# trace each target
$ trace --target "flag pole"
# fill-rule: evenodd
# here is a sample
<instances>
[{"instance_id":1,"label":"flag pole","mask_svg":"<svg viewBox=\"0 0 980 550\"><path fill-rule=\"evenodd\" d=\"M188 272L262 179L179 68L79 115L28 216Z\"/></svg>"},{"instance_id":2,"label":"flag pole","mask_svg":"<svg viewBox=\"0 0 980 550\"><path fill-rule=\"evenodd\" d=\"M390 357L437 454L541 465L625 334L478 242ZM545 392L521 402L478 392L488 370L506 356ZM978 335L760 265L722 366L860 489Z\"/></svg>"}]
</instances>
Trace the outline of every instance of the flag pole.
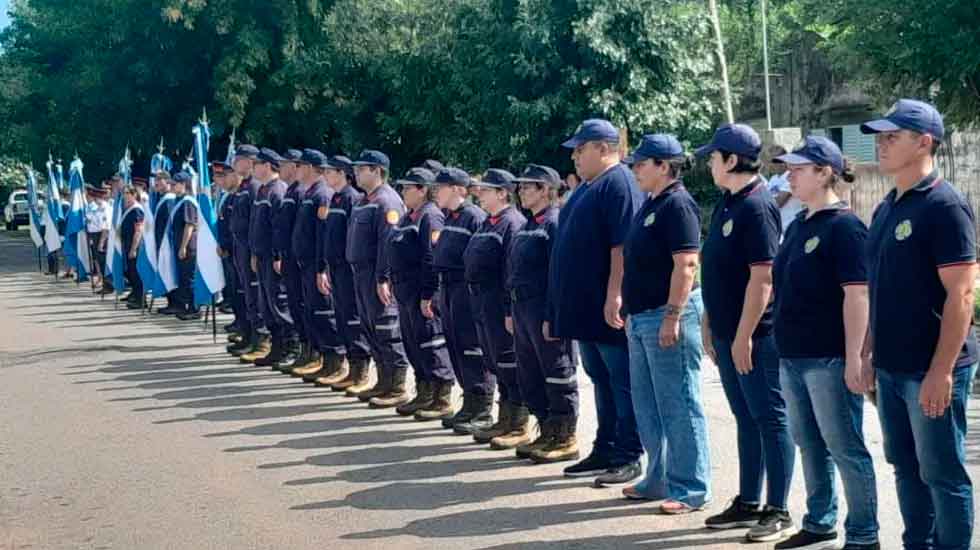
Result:
<instances>
[{"instance_id":1,"label":"flag pole","mask_svg":"<svg viewBox=\"0 0 980 550\"><path fill-rule=\"evenodd\" d=\"M213 343L217 343L216 317L217 310L216 308L214 294L212 294L211 303L211 311L212 329Z\"/></svg>"}]
</instances>

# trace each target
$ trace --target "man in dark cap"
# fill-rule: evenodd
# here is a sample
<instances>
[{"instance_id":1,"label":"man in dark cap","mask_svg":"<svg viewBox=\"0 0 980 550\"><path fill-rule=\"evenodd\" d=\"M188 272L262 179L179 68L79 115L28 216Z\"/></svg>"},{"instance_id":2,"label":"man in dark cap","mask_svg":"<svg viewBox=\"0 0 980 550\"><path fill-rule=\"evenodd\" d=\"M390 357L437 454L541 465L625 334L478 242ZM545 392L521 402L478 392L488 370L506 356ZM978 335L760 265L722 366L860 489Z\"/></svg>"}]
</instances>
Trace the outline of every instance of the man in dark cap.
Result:
<instances>
[{"instance_id":1,"label":"man in dark cap","mask_svg":"<svg viewBox=\"0 0 980 550\"><path fill-rule=\"evenodd\" d=\"M166 171L161 171L155 174L154 189L158 196L154 211L152 212L154 225L154 237L158 248L157 253L159 259L159 249L168 226L176 200L176 196L172 190L172 182L171 174ZM175 290L165 294L167 301L166 306L160 306L156 311L161 314L174 315L179 312L174 294ZM175 243L172 238L171 243Z\"/></svg>"},{"instance_id":2,"label":"man in dark cap","mask_svg":"<svg viewBox=\"0 0 980 550\"><path fill-rule=\"evenodd\" d=\"M601 476L603 483L625 483L640 476L639 459L643 451L637 431L631 396L627 342L620 312L623 269L623 245L634 214L643 201L632 173L621 161L620 138L618 130L607 120L590 119L583 122L572 137L562 145L572 150L576 171L583 179L561 211L558 229L552 251L548 288L551 317L544 325L546 338L570 338L578 340L584 368L594 385L598 424L596 439L591 453L584 460L565 469L565 476L578 477Z\"/></svg>"},{"instance_id":3,"label":"man in dark cap","mask_svg":"<svg viewBox=\"0 0 980 550\"><path fill-rule=\"evenodd\" d=\"M905 548L970 549L974 519L974 500L966 453L969 393L978 363L977 343L972 320L977 263L975 214L962 193L942 177L934 157L946 135L943 118L933 105L919 100L900 99L883 118L862 124L861 131L876 136L880 171L894 179L895 187L876 208L868 235L869 268L870 324L862 360L867 379L877 379L877 402L886 459L894 468L899 505L904 523L903 541Z\"/></svg>"},{"instance_id":4,"label":"man in dark cap","mask_svg":"<svg viewBox=\"0 0 980 550\"><path fill-rule=\"evenodd\" d=\"M269 344L259 308L259 286L257 275L251 268L251 246L249 238L250 224L254 200L260 184L252 175L256 158L259 152L256 146L246 144L236 147L233 168L236 177L241 179L236 195L230 223L234 245L234 261L239 281L244 291L245 316L241 329L242 340L229 346L228 352L237 356L263 349L268 352Z\"/></svg>"},{"instance_id":5,"label":"man in dark cap","mask_svg":"<svg viewBox=\"0 0 980 550\"><path fill-rule=\"evenodd\" d=\"M317 278L317 286L320 293L331 297L336 315L336 322L341 344L346 347L349 369L342 364L337 372L319 378L314 382L319 386L328 386L335 391L349 391L359 392L368 388L371 353L364 327L358 314L353 269L345 257L349 230L349 222L354 205L359 204L364 195L354 187L353 164L349 158L336 154L328 159L324 172L325 181L334 192L326 218L321 225L319 259L320 263Z\"/></svg>"},{"instance_id":6,"label":"man in dark cap","mask_svg":"<svg viewBox=\"0 0 980 550\"><path fill-rule=\"evenodd\" d=\"M352 212L346 251L347 260L354 267L357 306L378 370L377 381L373 387L351 392L362 401L369 401L376 397L383 397L386 404L400 405L410 399L405 385L407 370L409 365L402 340L396 303L383 303L379 296L379 286L389 282L389 270L385 243L405 212L404 202L387 182L390 163L388 157L379 151L364 150L354 164L358 184L367 193Z\"/></svg>"},{"instance_id":7,"label":"man in dark cap","mask_svg":"<svg viewBox=\"0 0 980 550\"><path fill-rule=\"evenodd\" d=\"M257 366L271 366L285 373L291 372L294 367L302 366L310 361L309 346L309 337L304 323L302 293L299 269L291 252L292 235L297 211L302 200L301 182L299 176L299 165L302 160L303 152L296 149L287 149L283 160L280 164L280 179L288 184L283 200L272 221L273 257L274 255L273 269L282 277L286 290L288 305L297 339L293 339L283 342L283 352L274 365L275 354L255 362Z\"/></svg>"},{"instance_id":8,"label":"man in dark cap","mask_svg":"<svg viewBox=\"0 0 980 550\"><path fill-rule=\"evenodd\" d=\"M256 159L253 176L261 184L253 202L254 208L250 218L249 240L251 248L250 268L257 274L259 285L259 304L262 316L271 335L270 346L262 346L254 351L240 356L242 363L253 363L260 359L267 358L262 364L271 365L283 358L284 344L294 338L293 321L288 307L286 290L281 275L274 270L273 220L282 204L287 186L279 177L279 165L284 159L272 149L262 148Z\"/></svg>"},{"instance_id":9,"label":"man in dark cap","mask_svg":"<svg viewBox=\"0 0 980 550\"><path fill-rule=\"evenodd\" d=\"M223 303L229 306L234 316L233 322L224 328L229 332L235 332L235 342L239 341L238 332L245 322L244 295L234 264L233 254L234 248L234 239L231 229L231 218L233 213L240 180L234 172L230 164L223 162L211 162L215 185L219 186L222 192L217 205L217 236L218 254L221 259L226 284L222 292L223 296Z\"/></svg>"},{"instance_id":10,"label":"man in dark cap","mask_svg":"<svg viewBox=\"0 0 980 550\"><path fill-rule=\"evenodd\" d=\"M293 311L293 318L302 317L307 331L307 356L302 363L291 371L293 375L302 377L305 382L312 382L324 378L332 378L347 371L346 359L347 350L338 333L336 309L331 296L322 294L317 287L317 276L324 268L319 240L324 226L330 215L330 207L334 192L324 179L324 171L328 165L327 157L320 151L313 149L305 149L299 165L300 186L300 198L291 240L290 253L296 264L299 289L302 293L301 309Z\"/></svg>"}]
</instances>

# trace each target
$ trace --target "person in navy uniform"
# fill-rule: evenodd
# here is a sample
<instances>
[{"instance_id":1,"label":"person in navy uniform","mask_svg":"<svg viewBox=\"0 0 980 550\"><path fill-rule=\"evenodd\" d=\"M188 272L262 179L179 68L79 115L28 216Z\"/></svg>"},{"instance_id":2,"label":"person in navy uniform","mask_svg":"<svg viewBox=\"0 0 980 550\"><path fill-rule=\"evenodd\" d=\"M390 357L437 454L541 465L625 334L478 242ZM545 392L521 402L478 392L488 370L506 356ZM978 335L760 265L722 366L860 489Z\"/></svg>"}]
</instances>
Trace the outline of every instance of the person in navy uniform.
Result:
<instances>
[{"instance_id":1,"label":"person in navy uniform","mask_svg":"<svg viewBox=\"0 0 980 550\"><path fill-rule=\"evenodd\" d=\"M505 318L510 316L510 294L506 284L506 263L513 237L526 224L526 218L512 204L515 187L514 175L503 169L489 169L481 180L472 182L487 217L470 240L463 254L464 274L468 289L478 338L483 354L483 369L480 376L491 390L489 395L492 399L494 385L499 387L500 398L498 420L493 422L491 407L492 401L483 400L476 404L473 417L469 422L457 424L454 428L455 433L470 433L478 443L490 443L493 449L509 449L529 441L529 414L520 390L513 339L506 329Z\"/></svg>"},{"instance_id":2,"label":"person in navy uniform","mask_svg":"<svg viewBox=\"0 0 980 550\"><path fill-rule=\"evenodd\" d=\"M804 208L789 225L773 267L774 291L774 332L780 356L780 380L787 404L791 434L800 451L807 494L807 513L797 534L776 545L777 549L802 548L837 542L837 502L834 470L839 469L847 497L846 544L849 549L878 548L877 493L874 467L863 438L863 394L873 389L873 372L862 370L861 353L867 331L869 313L865 248L868 228L836 194L841 182L853 182L854 176L836 144L827 138L812 136L791 153L776 158L789 166L789 186Z\"/></svg>"},{"instance_id":3,"label":"person in navy uniform","mask_svg":"<svg viewBox=\"0 0 980 550\"><path fill-rule=\"evenodd\" d=\"M294 369L292 374L303 377L306 382L314 382L318 379L337 375L341 370L347 370L346 360L347 350L338 333L336 311L332 298L319 292L317 284L317 275L321 269L320 252L323 246L320 240L323 233L323 227L330 215L331 205L335 192L325 181L324 172L329 163L326 155L316 149L305 149L300 160L299 173L302 183L300 199L291 240L291 255L297 264L301 285L304 323L308 331L311 359L307 366Z\"/></svg>"},{"instance_id":4,"label":"person in navy uniform","mask_svg":"<svg viewBox=\"0 0 980 550\"><path fill-rule=\"evenodd\" d=\"M862 132L876 134L880 171L894 179L895 188L888 193L873 215L868 238L870 329L864 352L866 364L872 364L877 377L877 400L886 460L894 467L899 504L905 527L903 541L905 548L963 549L971 547L974 513L972 482L964 463L969 389L978 365L977 344L971 320L976 276L976 220L969 202L937 170L935 155L946 134L942 117L930 103L903 98L881 119L863 124Z\"/></svg>"},{"instance_id":5,"label":"person in navy uniform","mask_svg":"<svg viewBox=\"0 0 980 550\"><path fill-rule=\"evenodd\" d=\"M508 331L513 334L521 394L540 426L540 435L534 441L517 446L517 457L529 458L538 463L551 463L579 459L576 432L579 402L575 365L571 356L571 342L566 339L544 339L543 324L548 315L547 306L548 273L552 244L558 225L557 193L562 181L557 171L547 166L532 164L527 166L517 180L521 204L529 214L527 224L514 237L508 261L507 286L510 290L512 315L506 319Z\"/></svg>"},{"instance_id":6,"label":"person in navy uniform","mask_svg":"<svg viewBox=\"0 0 980 550\"><path fill-rule=\"evenodd\" d=\"M483 375L483 351L476 333L475 321L465 280L463 255L471 239L486 219L486 213L468 200L471 178L464 170L448 167L437 173L435 178L437 204L445 212L445 224L442 231L434 235L433 269L438 275L438 286L432 278L423 282L420 307L426 319L441 318L455 377L463 391L463 403L461 408L453 415L450 388L443 384L436 390L433 405L416 412L416 418L420 420L441 419L443 427L448 428L468 424L473 418L475 412L493 403L493 389Z\"/></svg>"},{"instance_id":7,"label":"person in navy uniform","mask_svg":"<svg viewBox=\"0 0 980 550\"><path fill-rule=\"evenodd\" d=\"M627 232L636 210L643 201L631 171L620 163L621 156L619 132L609 121L589 118L563 146L571 149L576 171L584 180L572 193L560 214L560 221L551 258L548 288L552 319L544 325L548 337L576 338L585 371L593 382L598 421L596 438L590 456L564 470L565 475L571 477L593 477L600 484L626 483L640 475L639 460L643 450L637 432L630 390L628 349L621 312L621 289L623 269L622 251Z\"/></svg>"},{"instance_id":8,"label":"person in navy uniform","mask_svg":"<svg viewBox=\"0 0 980 550\"><path fill-rule=\"evenodd\" d=\"M273 239L273 222L285 197L287 186L279 177L279 164L284 160L274 149L262 148L255 161L253 177L260 185L255 196L250 220L249 239L251 249L250 268L257 276L259 284L259 304L262 317L271 336L271 345L240 356L242 363L253 363L263 358L257 366L271 366L283 357L284 344L294 337L292 317L288 308L286 292L281 275L274 270L275 251Z\"/></svg>"},{"instance_id":9,"label":"person in navy uniform","mask_svg":"<svg viewBox=\"0 0 980 550\"><path fill-rule=\"evenodd\" d=\"M796 457L787 424L786 406L779 381L779 360L772 332L772 263L778 250L781 227L779 210L759 173L761 141L753 129L745 124L726 124L716 131L711 142L695 151L698 157L708 157L713 180L725 192L715 207L702 251L702 294L705 310L702 320L702 336L705 350L718 366L723 388L737 426L740 490L728 508L706 520L708 528L723 529L751 527L746 537L753 542L777 542L790 536L796 530L786 505ZM765 508L759 509L763 476L768 488Z\"/></svg>"},{"instance_id":10,"label":"person in navy uniform","mask_svg":"<svg viewBox=\"0 0 980 550\"><path fill-rule=\"evenodd\" d=\"M337 372L317 379L315 385L328 387L335 391L350 391L351 397L369 388L369 372L371 353L364 327L357 310L353 269L346 259L346 252L349 223L353 206L360 203L363 194L354 187L353 165L349 158L341 155L335 155L328 158L324 176L329 187L334 191L325 220L320 224L317 287L321 294L330 296L333 303L340 344L347 350L347 364L341 364Z\"/></svg>"},{"instance_id":11,"label":"person in navy uniform","mask_svg":"<svg viewBox=\"0 0 980 550\"><path fill-rule=\"evenodd\" d=\"M627 315L631 387L639 434L648 458L645 476L637 483L622 490L629 499L664 500L659 509L664 514L683 514L703 509L710 500L710 456L706 420L700 391L701 379L700 366L703 353L700 328L703 304L696 280L701 231L699 206L684 187L681 176L689 161L676 137L668 134L644 135L638 149L624 161L631 166L640 188L649 195L631 224L624 247L623 303Z\"/></svg>"},{"instance_id":12,"label":"person in navy uniform","mask_svg":"<svg viewBox=\"0 0 980 550\"><path fill-rule=\"evenodd\" d=\"M177 261L178 281L178 286L174 293L179 311L176 315L179 320L193 320L201 318L199 310L194 304L193 291L193 283L196 266L196 229L198 217L197 204L190 190L192 175L182 170L174 176L174 190L177 198L172 215L172 223L175 253Z\"/></svg>"},{"instance_id":13,"label":"person in navy uniform","mask_svg":"<svg viewBox=\"0 0 980 550\"><path fill-rule=\"evenodd\" d=\"M302 284L300 274L300 270L292 253L292 237L299 205L302 201L301 183L298 176L298 166L303 154L299 149L287 149L279 168L280 179L288 185L281 203L272 220L273 270L281 276L286 292L288 306L291 316L296 337L282 343L283 350L279 357L273 355L257 360L257 366L270 366L274 369L290 375L294 368L318 366L314 359L310 344L311 338L305 325Z\"/></svg>"},{"instance_id":14,"label":"person in navy uniform","mask_svg":"<svg viewBox=\"0 0 980 550\"><path fill-rule=\"evenodd\" d=\"M244 307L244 290L241 285L234 264L233 256L234 252L234 239L231 228L231 220L234 211L236 198L241 179L233 171L231 165L224 162L212 162L215 183L223 190L217 205L218 218L217 223L217 236L218 254L221 259L226 283L222 292L226 303L230 306L234 317L232 323L224 327L225 331L229 333L229 338L234 342L240 341L241 330L245 323L246 313Z\"/></svg>"},{"instance_id":15,"label":"person in navy uniform","mask_svg":"<svg viewBox=\"0 0 980 550\"><path fill-rule=\"evenodd\" d=\"M357 183L367 193L352 210L346 252L347 259L353 268L355 277L355 295L359 312L377 369L377 380L374 386L363 391L350 391L359 399L370 402L372 407L396 406L410 400L405 382L409 365L402 340L397 307L393 299L383 292L390 275L386 242L406 211L401 198L387 182L390 161L383 152L365 149L354 164Z\"/></svg>"},{"instance_id":16,"label":"person in navy uniform","mask_svg":"<svg viewBox=\"0 0 980 550\"><path fill-rule=\"evenodd\" d=\"M434 285L435 273L432 268L433 239L442 233L446 215L434 203L434 187L435 175L428 168L411 168L403 178L396 181L408 211L397 226L388 242L387 256L390 268L390 283L384 283L382 293L394 298L398 306L400 326L408 358L414 370L416 395L413 400L397 406L396 412L403 416L413 416L417 412L432 405L437 387L452 386L454 378L440 318L424 318L420 307L422 287L425 281Z\"/></svg>"},{"instance_id":17,"label":"person in navy uniform","mask_svg":"<svg viewBox=\"0 0 980 550\"><path fill-rule=\"evenodd\" d=\"M138 309L142 308L143 292L143 285L138 273L137 264L137 256L142 237L144 218L144 213L138 202L136 188L127 185L123 190L122 196L123 200L123 209L117 230L121 244L121 248L125 261L125 278L132 289L126 301L127 309Z\"/></svg>"},{"instance_id":18,"label":"person in navy uniform","mask_svg":"<svg viewBox=\"0 0 980 550\"><path fill-rule=\"evenodd\" d=\"M255 160L259 152L255 146L247 144L236 146L233 169L237 177L241 179L230 221L234 244L233 257L239 282L244 292L245 317L241 329L242 340L229 346L227 350L230 354L238 356L260 350L268 351L269 346L259 308L258 284L257 275L251 268L251 245L249 239L250 223L254 200L260 184L252 175Z\"/></svg>"}]
</instances>

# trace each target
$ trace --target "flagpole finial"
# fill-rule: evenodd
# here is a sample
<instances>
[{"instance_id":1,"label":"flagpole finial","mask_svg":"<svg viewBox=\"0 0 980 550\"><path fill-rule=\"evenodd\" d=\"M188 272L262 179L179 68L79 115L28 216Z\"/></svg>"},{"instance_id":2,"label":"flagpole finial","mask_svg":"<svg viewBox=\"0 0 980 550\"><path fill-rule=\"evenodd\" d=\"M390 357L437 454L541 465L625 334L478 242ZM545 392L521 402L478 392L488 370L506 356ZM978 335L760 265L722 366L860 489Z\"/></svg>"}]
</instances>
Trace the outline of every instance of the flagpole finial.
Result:
<instances>
[{"instance_id":1,"label":"flagpole finial","mask_svg":"<svg viewBox=\"0 0 980 550\"><path fill-rule=\"evenodd\" d=\"M202 107L202 117L200 121L203 124L207 125L208 123L207 115L206 111L206 107Z\"/></svg>"},{"instance_id":2,"label":"flagpole finial","mask_svg":"<svg viewBox=\"0 0 980 550\"><path fill-rule=\"evenodd\" d=\"M160 138L160 142L157 148L159 152L162 156L165 150L164 141L164 140L162 136Z\"/></svg>"}]
</instances>

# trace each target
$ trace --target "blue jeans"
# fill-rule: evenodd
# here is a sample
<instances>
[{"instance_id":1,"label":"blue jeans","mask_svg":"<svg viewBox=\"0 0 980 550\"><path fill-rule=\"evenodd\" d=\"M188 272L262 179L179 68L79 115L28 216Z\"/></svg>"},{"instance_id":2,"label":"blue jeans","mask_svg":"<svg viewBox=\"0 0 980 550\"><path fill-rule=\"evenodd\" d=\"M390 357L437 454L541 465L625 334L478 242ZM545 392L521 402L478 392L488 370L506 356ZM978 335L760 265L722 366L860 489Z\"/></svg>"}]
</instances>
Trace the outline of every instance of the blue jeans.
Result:
<instances>
[{"instance_id":1,"label":"blue jeans","mask_svg":"<svg viewBox=\"0 0 980 550\"><path fill-rule=\"evenodd\" d=\"M842 358L830 358L781 358L780 382L788 408L790 431L800 451L807 493L807 513L803 519L803 529L820 534L834 532L836 528L838 505L835 483L835 469L840 469L848 510L845 526L847 543L870 544L878 541L877 498L874 467L863 437L863 396L848 391L844 377L845 364Z\"/></svg>"},{"instance_id":2,"label":"blue jeans","mask_svg":"<svg viewBox=\"0 0 980 550\"><path fill-rule=\"evenodd\" d=\"M645 477L635 486L639 493L651 499L669 498L699 509L710 500L710 457L706 419L702 405L700 365L703 354L700 325L703 308L700 290L691 292L688 304L680 320L680 337L676 345L663 349L659 344L659 332L664 316L664 307L629 316L627 328L630 354L630 376L635 414L640 438L648 458Z\"/></svg>"},{"instance_id":3,"label":"blue jeans","mask_svg":"<svg viewBox=\"0 0 980 550\"><path fill-rule=\"evenodd\" d=\"M721 381L731 410L736 419L741 500L746 503L759 503L764 473L767 481L767 505L786 511L795 458L795 450L788 430L786 408L779 381L779 361L773 335L753 339L752 360L754 369L744 376L736 371L731 349L732 342L717 338L713 339Z\"/></svg>"},{"instance_id":4,"label":"blue jeans","mask_svg":"<svg viewBox=\"0 0 980 550\"><path fill-rule=\"evenodd\" d=\"M592 453L607 459L611 465L621 465L637 461L642 454L642 448L637 431L636 422L633 410L629 376L629 354L626 346L583 341L578 342L585 372L593 382L598 427Z\"/></svg>"},{"instance_id":5,"label":"blue jeans","mask_svg":"<svg viewBox=\"0 0 980 550\"><path fill-rule=\"evenodd\" d=\"M971 480L965 466L965 438L967 431L968 388L978 366L974 366L955 369L951 405L942 417L933 419L925 416L917 400L924 374L899 374L877 369L878 385L878 412L882 427L886 460L894 467L898 498L904 522L903 544L907 550L965 550L970 547L973 525L973 492Z\"/></svg>"}]
</instances>

